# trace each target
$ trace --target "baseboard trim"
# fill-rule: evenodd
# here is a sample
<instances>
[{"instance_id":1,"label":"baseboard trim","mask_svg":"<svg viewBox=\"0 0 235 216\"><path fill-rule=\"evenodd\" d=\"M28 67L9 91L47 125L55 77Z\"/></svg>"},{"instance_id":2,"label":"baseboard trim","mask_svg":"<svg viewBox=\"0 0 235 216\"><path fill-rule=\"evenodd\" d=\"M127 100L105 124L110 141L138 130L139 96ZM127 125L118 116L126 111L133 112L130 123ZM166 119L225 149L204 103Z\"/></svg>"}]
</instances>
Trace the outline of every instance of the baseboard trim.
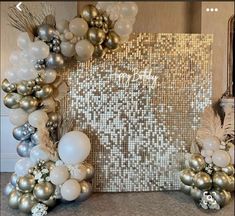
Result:
<instances>
[{"instance_id":1,"label":"baseboard trim","mask_svg":"<svg viewBox=\"0 0 235 216\"><path fill-rule=\"evenodd\" d=\"M13 153L2 153L1 156L1 169L0 171L3 172L14 172L15 163L16 163L19 158L20 157Z\"/></svg>"}]
</instances>

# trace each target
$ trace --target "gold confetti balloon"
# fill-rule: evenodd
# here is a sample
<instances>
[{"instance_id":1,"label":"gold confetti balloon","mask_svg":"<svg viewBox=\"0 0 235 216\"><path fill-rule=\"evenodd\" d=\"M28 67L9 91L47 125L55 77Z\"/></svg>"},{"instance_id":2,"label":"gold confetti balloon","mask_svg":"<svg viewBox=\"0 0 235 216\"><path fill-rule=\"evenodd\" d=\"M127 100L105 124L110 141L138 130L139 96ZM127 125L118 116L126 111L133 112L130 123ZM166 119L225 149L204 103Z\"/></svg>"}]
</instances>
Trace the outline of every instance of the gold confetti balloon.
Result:
<instances>
[{"instance_id":1,"label":"gold confetti balloon","mask_svg":"<svg viewBox=\"0 0 235 216\"><path fill-rule=\"evenodd\" d=\"M120 36L113 31L109 32L104 43L105 43L105 46L109 49L110 49L114 50L118 48L120 43Z\"/></svg>"},{"instance_id":2,"label":"gold confetti balloon","mask_svg":"<svg viewBox=\"0 0 235 216\"><path fill-rule=\"evenodd\" d=\"M27 96L23 97L20 101L20 106L24 111L29 112L29 113L34 111L36 110L39 103L37 99L38 98L36 98L32 96Z\"/></svg>"},{"instance_id":3,"label":"gold confetti balloon","mask_svg":"<svg viewBox=\"0 0 235 216\"><path fill-rule=\"evenodd\" d=\"M195 173L189 168L182 170L180 174L180 178L182 182L186 185L191 186L193 182L193 177L194 179Z\"/></svg>"},{"instance_id":4,"label":"gold confetti balloon","mask_svg":"<svg viewBox=\"0 0 235 216\"><path fill-rule=\"evenodd\" d=\"M35 179L33 175L25 175L27 176L23 176L19 178L17 185L20 191L21 190L23 192L28 193L32 191L35 185Z\"/></svg>"},{"instance_id":5,"label":"gold confetti balloon","mask_svg":"<svg viewBox=\"0 0 235 216\"><path fill-rule=\"evenodd\" d=\"M34 194L28 193L24 194L19 198L19 210L25 213L30 213L32 208L37 202L33 195Z\"/></svg>"},{"instance_id":6,"label":"gold confetti balloon","mask_svg":"<svg viewBox=\"0 0 235 216\"><path fill-rule=\"evenodd\" d=\"M199 201L201 198L203 194L203 191L199 189L196 187L191 187L190 196L191 194L191 196L194 200Z\"/></svg>"},{"instance_id":7,"label":"gold confetti balloon","mask_svg":"<svg viewBox=\"0 0 235 216\"><path fill-rule=\"evenodd\" d=\"M181 182L180 187L181 191L185 193L186 194L190 194L191 190L192 187L184 184Z\"/></svg>"},{"instance_id":8,"label":"gold confetti balloon","mask_svg":"<svg viewBox=\"0 0 235 216\"><path fill-rule=\"evenodd\" d=\"M8 93L4 98L4 105L9 108L12 109L16 109L20 107L20 101L22 98L23 97L19 94L15 93Z\"/></svg>"},{"instance_id":9,"label":"gold confetti balloon","mask_svg":"<svg viewBox=\"0 0 235 216\"><path fill-rule=\"evenodd\" d=\"M80 201L84 201L90 197L92 193L92 187L91 183L85 181L81 181L83 182L80 182L81 192L77 200Z\"/></svg>"},{"instance_id":10,"label":"gold confetti balloon","mask_svg":"<svg viewBox=\"0 0 235 216\"><path fill-rule=\"evenodd\" d=\"M103 30L98 28L93 27L89 29L87 34L88 38L93 45L95 45L102 44L105 39L105 35L106 36L104 31Z\"/></svg>"},{"instance_id":11,"label":"gold confetti balloon","mask_svg":"<svg viewBox=\"0 0 235 216\"><path fill-rule=\"evenodd\" d=\"M50 85L44 85L40 90L35 92L35 96L40 99L44 99L52 95L53 91L53 87Z\"/></svg>"},{"instance_id":12,"label":"gold confetti balloon","mask_svg":"<svg viewBox=\"0 0 235 216\"><path fill-rule=\"evenodd\" d=\"M86 175L85 179L88 180L92 179L93 178L95 173L95 169L94 169L93 165L92 165L88 163L86 165L85 163L86 171Z\"/></svg>"},{"instance_id":13,"label":"gold confetti balloon","mask_svg":"<svg viewBox=\"0 0 235 216\"><path fill-rule=\"evenodd\" d=\"M21 82L17 84L17 93L19 93L19 94L24 96L32 94L33 90L33 89L30 85L29 86L27 81L21 81Z\"/></svg>"},{"instance_id":14,"label":"gold confetti balloon","mask_svg":"<svg viewBox=\"0 0 235 216\"><path fill-rule=\"evenodd\" d=\"M193 169L196 172L198 172L205 168L205 161L203 156L199 154L193 154L190 159L189 162L189 167Z\"/></svg>"},{"instance_id":15,"label":"gold confetti balloon","mask_svg":"<svg viewBox=\"0 0 235 216\"><path fill-rule=\"evenodd\" d=\"M229 164L229 165L223 168L222 167L222 171L228 175L229 176L234 175L234 166L231 164Z\"/></svg>"},{"instance_id":16,"label":"gold confetti balloon","mask_svg":"<svg viewBox=\"0 0 235 216\"><path fill-rule=\"evenodd\" d=\"M209 190L211 188L212 184L212 180L210 176L211 175L206 174L208 173L202 172L198 172L200 173L197 173L194 177L193 181L195 186L200 189Z\"/></svg>"},{"instance_id":17,"label":"gold confetti balloon","mask_svg":"<svg viewBox=\"0 0 235 216\"><path fill-rule=\"evenodd\" d=\"M49 182L43 182L36 184L36 186L34 188L33 193L35 197L39 200L44 201L48 200L50 197L54 192L54 186Z\"/></svg>"},{"instance_id":18,"label":"gold confetti balloon","mask_svg":"<svg viewBox=\"0 0 235 216\"><path fill-rule=\"evenodd\" d=\"M8 200L8 204L11 208L16 209L18 209L19 203L19 199L21 198L22 194L23 193L21 193L15 189L15 190L12 191L9 195Z\"/></svg>"},{"instance_id":19,"label":"gold confetti balloon","mask_svg":"<svg viewBox=\"0 0 235 216\"><path fill-rule=\"evenodd\" d=\"M82 9L81 16L82 18L88 22L88 23L92 21L92 19L93 19L97 16L98 16L99 13L96 7L92 5L87 5Z\"/></svg>"},{"instance_id":20,"label":"gold confetti balloon","mask_svg":"<svg viewBox=\"0 0 235 216\"><path fill-rule=\"evenodd\" d=\"M213 176L213 186L217 189L225 189L229 187L229 178L227 174L223 172L216 172Z\"/></svg>"}]
</instances>

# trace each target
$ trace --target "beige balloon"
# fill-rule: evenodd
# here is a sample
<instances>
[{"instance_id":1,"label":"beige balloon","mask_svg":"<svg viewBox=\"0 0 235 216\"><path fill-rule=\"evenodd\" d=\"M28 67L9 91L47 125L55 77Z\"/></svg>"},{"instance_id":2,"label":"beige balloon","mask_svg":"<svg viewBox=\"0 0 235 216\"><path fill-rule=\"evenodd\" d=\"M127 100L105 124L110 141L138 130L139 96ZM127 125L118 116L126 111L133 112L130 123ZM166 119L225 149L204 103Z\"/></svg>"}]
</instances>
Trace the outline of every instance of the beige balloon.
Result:
<instances>
[{"instance_id":1,"label":"beige balloon","mask_svg":"<svg viewBox=\"0 0 235 216\"><path fill-rule=\"evenodd\" d=\"M75 17L77 18L72 19L69 24L69 30L75 35L79 37L82 37L87 33L88 29L88 25L86 21L82 18ZM73 38L69 39L70 40ZM66 38L66 35L65 36Z\"/></svg>"},{"instance_id":2,"label":"beige balloon","mask_svg":"<svg viewBox=\"0 0 235 216\"><path fill-rule=\"evenodd\" d=\"M36 184L35 189L34 187L33 193L36 198L41 201L45 201L49 199L50 197L54 192L54 186L49 182L44 182Z\"/></svg>"},{"instance_id":3,"label":"beige balloon","mask_svg":"<svg viewBox=\"0 0 235 216\"><path fill-rule=\"evenodd\" d=\"M11 109L15 109L20 107L20 100L22 99L22 95L15 93L8 93L4 98L4 105L7 107Z\"/></svg>"},{"instance_id":4,"label":"beige balloon","mask_svg":"<svg viewBox=\"0 0 235 216\"><path fill-rule=\"evenodd\" d=\"M193 183L193 179L195 175L195 173L189 168L182 170L180 174L180 178L182 182L186 185L191 186Z\"/></svg>"},{"instance_id":5,"label":"beige balloon","mask_svg":"<svg viewBox=\"0 0 235 216\"><path fill-rule=\"evenodd\" d=\"M19 200L19 210L22 212L27 213L31 213L31 210L32 208L37 202L33 195L34 194L28 193L24 194L23 194Z\"/></svg>"},{"instance_id":6,"label":"beige balloon","mask_svg":"<svg viewBox=\"0 0 235 216\"><path fill-rule=\"evenodd\" d=\"M25 111L29 113L34 111L36 110L38 105L39 105L39 103L37 99L38 98L36 98L32 96L27 96L23 97L20 101L20 107Z\"/></svg>"},{"instance_id":7,"label":"beige balloon","mask_svg":"<svg viewBox=\"0 0 235 216\"><path fill-rule=\"evenodd\" d=\"M18 209L19 204L19 200L22 195L22 193L21 193L15 189L15 190L12 191L9 195L8 199L8 203L9 207L13 208L14 209Z\"/></svg>"},{"instance_id":8,"label":"beige balloon","mask_svg":"<svg viewBox=\"0 0 235 216\"><path fill-rule=\"evenodd\" d=\"M87 40L86 39L78 41L75 47L78 58L81 61L86 61L90 59L91 58L94 51L94 46Z\"/></svg>"},{"instance_id":9,"label":"beige balloon","mask_svg":"<svg viewBox=\"0 0 235 216\"><path fill-rule=\"evenodd\" d=\"M35 185L35 179L33 175L27 175L25 176L21 176L18 181L17 185L20 190L26 193L28 193L32 191Z\"/></svg>"},{"instance_id":10,"label":"beige balloon","mask_svg":"<svg viewBox=\"0 0 235 216\"><path fill-rule=\"evenodd\" d=\"M206 174L208 173L202 172L198 172L200 173L197 173L194 177L193 181L195 186L199 189L208 190L211 188L212 184L212 180L210 176L211 175Z\"/></svg>"}]
</instances>

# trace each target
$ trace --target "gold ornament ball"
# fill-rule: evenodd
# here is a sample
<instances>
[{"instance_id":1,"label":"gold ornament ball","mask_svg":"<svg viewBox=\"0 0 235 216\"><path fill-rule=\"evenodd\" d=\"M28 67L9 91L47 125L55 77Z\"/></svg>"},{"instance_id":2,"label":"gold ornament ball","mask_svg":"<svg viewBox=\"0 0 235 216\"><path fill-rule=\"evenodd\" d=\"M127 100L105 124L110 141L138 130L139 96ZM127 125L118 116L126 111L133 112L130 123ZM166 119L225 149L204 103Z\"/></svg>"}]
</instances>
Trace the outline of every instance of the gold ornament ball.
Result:
<instances>
[{"instance_id":1,"label":"gold ornament ball","mask_svg":"<svg viewBox=\"0 0 235 216\"><path fill-rule=\"evenodd\" d=\"M93 27L89 29L87 35L90 42L94 45L102 44L105 39L105 35L106 36L103 30L98 28Z\"/></svg>"},{"instance_id":2,"label":"gold ornament ball","mask_svg":"<svg viewBox=\"0 0 235 216\"><path fill-rule=\"evenodd\" d=\"M53 87L50 85L44 85L40 90L35 92L35 96L40 99L44 99L52 95L53 91Z\"/></svg>"},{"instance_id":3,"label":"gold ornament ball","mask_svg":"<svg viewBox=\"0 0 235 216\"><path fill-rule=\"evenodd\" d=\"M50 197L54 192L54 187L51 183L47 182L41 182L43 183L38 183L34 188L33 193L35 197L39 200L44 201L48 200Z\"/></svg>"},{"instance_id":4,"label":"gold ornament ball","mask_svg":"<svg viewBox=\"0 0 235 216\"><path fill-rule=\"evenodd\" d=\"M26 193L28 193L32 191L35 185L35 179L33 175L25 175L27 176L23 176L19 178L18 183L18 188L22 191Z\"/></svg>"},{"instance_id":5,"label":"gold ornament ball","mask_svg":"<svg viewBox=\"0 0 235 216\"><path fill-rule=\"evenodd\" d=\"M28 81L21 81L21 82L17 84L17 93L19 93L19 94L24 96L32 94L33 90L33 88L29 86L28 85Z\"/></svg>"},{"instance_id":6,"label":"gold ornament ball","mask_svg":"<svg viewBox=\"0 0 235 216\"><path fill-rule=\"evenodd\" d=\"M195 175L195 173L189 168L182 170L180 174L180 178L182 182L186 185L191 186L193 183L193 179Z\"/></svg>"},{"instance_id":7,"label":"gold ornament ball","mask_svg":"<svg viewBox=\"0 0 235 216\"><path fill-rule=\"evenodd\" d=\"M228 188L229 184L229 178L227 174L223 172L216 172L213 176L213 185L216 189L220 189L222 190Z\"/></svg>"},{"instance_id":8,"label":"gold ornament ball","mask_svg":"<svg viewBox=\"0 0 235 216\"><path fill-rule=\"evenodd\" d=\"M81 181L83 182L80 182L81 192L77 200L80 201L84 201L86 200L91 196L92 192L92 187L91 183L85 181Z\"/></svg>"},{"instance_id":9,"label":"gold ornament ball","mask_svg":"<svg viewBox=\"0 0 235 216\"><path fill-rule=\"evenodd\" d=\"M86 175L85 180L89 180L93 178L95 173L95 169L94 169L93 165L92 165L88 163L86 165L85 163L86 171Z\"/></svg>"},{"instance_id":10,"label":"gold ornament ball","mask_svg":"<svg viewBox=\"0 0 235 216\"><path fill-rule=\"evenodd\" d=\"M191 196L194 200L199 201L201 198L203 194L202 190L199 189L195 187L191 187L190 196L191 194Z\"/></svg>"},{"instance_id":11,"label":"gold ornament ball","mask_svg":"<svg viewBox=\"0 0 235 216\"><path fill-rule=\"evenodd\" d=\"M181 181L180 188L183 193L184 191L184 193L189 195L191 191L191 188L193 187L183 184Z\"/></svg>"},{"instance_id":12,"label":"gold ornament ball","mask_svg":"<svg viewBox=\"0 0 235 216\"><path fill-rule=\"evenodd\" d=\"M44 201L42 201L43 203L47 205L47 206L51 208L55 206L57 202L57 201L52 195L48 200Z\"/></svg>"},{"instance_id":13,"label":"gold ornament ball","mask_svg":"<svg viewBox=\"0 0 235 216\"><path fill-rule=\"evenodd\" d=\"M226 189L227 191L232 192L234 191L234 187L235 183L234 180L234 176L229 176L229 180L228 185Z\"/></svg>"},{"instance_id":14,"label":"gold ornament ball","mask_svg":"<svg viewBox=\"0 0 235 216\"><path fill-rule=\"evenodd\" d=\"M4 105L9 108L12 109L16 109L20 107L20 101L22 98L23 97L19 94L15 93L8 93L4 98Z\"/></svg>"},{"instance_id":15,"label":"gold ornament ball","mask_svg":"<svg viewBox=\"0 0 235 216\"><path fill-rule=\"evenodd\" d=\"M108 49L112 49L113 50L118 48L120 43L120 36L113 31L112 31L110 32L109 32L104 43L105 45Z\"/></svg>"},{"instance_id":16,"label":"gold ornament ball","mask_svg":"<svg viewBox=\"0 0 235 216\"><path fill-rule=\"evenodd\" d=\"M34 194L28 193L27 194L23 194L19 200L19 210L22 212L26 213L30 213L32 208L37 202L33 195Z\"/></svg>"},{"instance_id":17,"label":"gold ornament ball","mask_svg":"<svg viewBox=\"0 0 235 216\"><path fill-rule=\"evenodd\" d=\"M99 13L96 7L92 5L87 5L82 9L81 16L82 18L88 22L88 23L92 21L92 19L93 19L97 16L98 16Z\"/></svg>"},{"instance_id":18,"label":"gold ornament ball","mask_svg":"<svg viewBox=\"0 0 235 216\"><path fill-rule=\"evenodd\" d=\"M23 193L21 193L15 189L15 190L12 191L9 195L8 199L8 203L9 207L13 208L14 209L18 209L19 203L19 199L21 198L22 194Z\"/></svg>"},{"instance_id":19,"label":"gold ornament ball","mask_svg":"<svg viewBox=\"0 0 235 216\"><path fill-rule=\"evenodd\" d=\"M103 45L98 45L94 47L93 57L96 58L101 58L105 55L106 51L106 49L101 46Z\"/></svg>"},{"instance_id":20,"label":"gold ornament ball","mask_svg":"<svg viewBox=\"0 0 235 216\"><path fill-rule=\"evenodd\" d=\"M211 188L212 184L212 180L210 176L211 175L206 174L208 173L202 172L198 172L200 173L197 173L194 177L193 181L195 186L200 189L209 190Z\"/></svg>"},{"instance_id":21,"label":"gold ornament ball","mask_svg":"<svg viewBox=\"0 0 235 216\"><path fill-rule=\"evenodd\" d=\"M193 169L196 172L198 172L205 168L205 161L203 156L199 154L193 154L190 159L189 162L189 167Z\"/></svg>"},{"instance_id":22,"label":"gold ornament ball","mask_svg":"<svg viewBox=\"0 0 235 216\"><path fill-rule=\"evenodd\" d=\"M235 175L234 174L234 166L231 164L230 164L226 167L222 168L222 171L228 175L229 176Z\"/></svg>"},{"instance_id":23,"label":"gold ornament ball","mask_svg":"<svg viewBox=\"0 0 235 216\"><path fill-rule=\"evenodd\" d=\"M36 110L39 103L37 99L38 98L36 98L32 96L27 96L23 97L20 101L20 106L24 111L29 112L29 113L34 111Z\"/></svg>"}]
</instances>

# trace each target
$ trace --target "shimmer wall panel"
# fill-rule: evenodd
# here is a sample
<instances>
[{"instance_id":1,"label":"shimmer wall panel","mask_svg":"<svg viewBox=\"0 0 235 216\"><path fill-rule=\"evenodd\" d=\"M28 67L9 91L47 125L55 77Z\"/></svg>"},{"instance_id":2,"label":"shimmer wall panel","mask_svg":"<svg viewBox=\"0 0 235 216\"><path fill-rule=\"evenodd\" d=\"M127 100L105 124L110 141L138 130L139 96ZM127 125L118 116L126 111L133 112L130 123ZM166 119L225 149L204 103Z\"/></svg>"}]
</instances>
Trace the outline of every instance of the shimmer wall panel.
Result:
<instances>
[{"instance_id":1,"label":"shimmer wall panel","mask_svg":"<svg viewBox=\"0 0 235 216\"><path fill-rule=\"evenodd\" d=\"M74 61L67 66L64 77L70 86L70 90L63 104L65 115L72 117L76 122L76 128L85 132L91 140L92 150L89 160L95 167L96 173L93 183L94 191L101 192L146 191L179 190L179 171L184 167L184 157L195 137L196 130L200 123L200 114L207 105L211 104L212 86L212 78L211 63L212 53L211 49L212 35L190 34L163 34L143 33L132 35L131 40L123 45L117 52L108 53L103 59L82 63Z\"/></svg>"}]
</instances>

